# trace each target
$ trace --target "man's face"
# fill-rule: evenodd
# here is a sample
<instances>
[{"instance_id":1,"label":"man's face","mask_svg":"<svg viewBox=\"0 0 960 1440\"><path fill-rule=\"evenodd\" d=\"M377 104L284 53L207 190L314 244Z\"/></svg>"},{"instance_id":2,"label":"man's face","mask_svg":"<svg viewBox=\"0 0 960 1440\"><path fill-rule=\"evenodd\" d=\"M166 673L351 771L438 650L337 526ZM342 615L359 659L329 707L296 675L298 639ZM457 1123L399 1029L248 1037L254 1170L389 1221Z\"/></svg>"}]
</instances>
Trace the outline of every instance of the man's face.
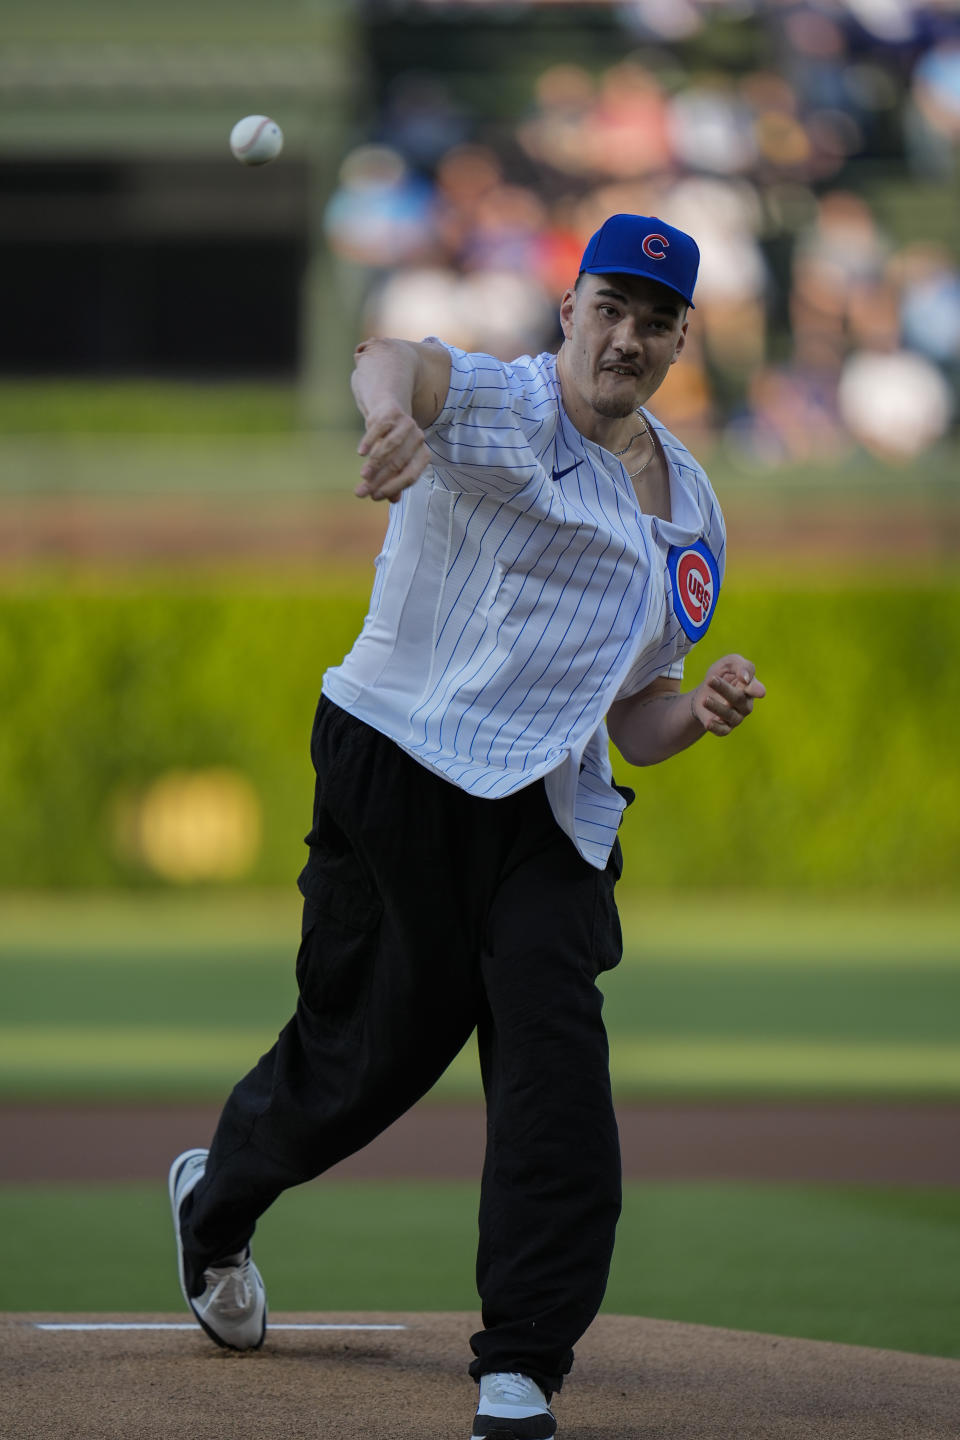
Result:
<instances>
[{"instance_id":1,"label":"man's face","mask_svg":"<svg viewBox=\"0 0 960 1440\"><path fill-rule=\"evenodd\" d=\"M565 385L571 387L577 400L598 415L612 419L627 417L657 390L682 351L687 333L686 304L676 292L644 277L620 274L602 275L582 275L578 290L567 290L561 302L560 316L565 342L562 353L562 375Z\"/></svg>"}]
</instances>

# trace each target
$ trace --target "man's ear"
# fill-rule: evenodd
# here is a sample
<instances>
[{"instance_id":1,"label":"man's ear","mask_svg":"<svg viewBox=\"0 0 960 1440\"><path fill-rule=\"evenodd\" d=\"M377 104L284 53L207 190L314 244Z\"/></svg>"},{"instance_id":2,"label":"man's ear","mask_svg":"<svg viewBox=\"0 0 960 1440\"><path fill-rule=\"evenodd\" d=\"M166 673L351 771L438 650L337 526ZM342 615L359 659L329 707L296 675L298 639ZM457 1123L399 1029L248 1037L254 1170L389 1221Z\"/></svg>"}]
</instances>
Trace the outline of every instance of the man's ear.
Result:
<instances>
[{"instance_id":1,"label":"man's ear","mask_svg":"<svg viewBox=\"0 0 960 1440\"><path fill-rule=\"evenodd\" d=\"M685 346L688 329L688 321L684 321L679 334L675 348L674 354L671 360L671 365L677 362Z\"/></svg>"},{"instance_id":2,"label":"man's ear","mask_svg":"<svg viewBox=\"0 0 960 1440\"><path fill-rule=\"evenodd\" d=\"M565 291L560 302L560 315L561 327L565 338L569 339L571 335L574 311L577 298L575 289L571 288Z\"/></svg>"}]
</instances>

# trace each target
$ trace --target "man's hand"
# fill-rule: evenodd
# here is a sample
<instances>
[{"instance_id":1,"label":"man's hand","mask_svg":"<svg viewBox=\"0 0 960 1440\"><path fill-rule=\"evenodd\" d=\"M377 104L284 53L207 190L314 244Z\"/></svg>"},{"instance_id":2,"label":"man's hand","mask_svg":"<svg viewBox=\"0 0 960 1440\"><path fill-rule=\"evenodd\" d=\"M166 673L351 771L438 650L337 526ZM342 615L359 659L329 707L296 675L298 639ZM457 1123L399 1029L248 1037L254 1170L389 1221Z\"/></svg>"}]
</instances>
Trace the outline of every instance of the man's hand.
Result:
<instances>
[{"instance_id":1,"label":"man's hand","mask_svg":"<svg viewBox=\"0 0 960 1440\"><path fill-rule=\"evenodd\" d=\"M765 687L755 677L754 664L735 653L722 658L710 666L701 684L692 691L681 692L679 679L666 676L657 677L641 691L613 703L607 715L608 733L627 763L643 766L660 763L701 740L706 732L719 736L727 736L752 712L754 700L765 696Z\"/></svg>"},{"instance_id":2,"label":"man's hand","mask_svg":"<svg viewBox=\"0 0 960 1440\"><path fill-rule=\"evenodd\" d=\"M372 338L357 345L351 387L366 428L357 451L365 460L360 472L362 479L353 492L358 496L395 502L405 488L413 485L431 461L423 434L440 416L449 387L451 366L449 351L437 342L416 343L385 338Z\"/></svg>"},{"instance_id":3,"label":"man's hand","mask_svg":"<svg viewBox=\"0 0 960 1440\"><path fill-rule=\"evenodd\" d=\"M430 456L424 440L423 432L410 415L394 402L368 415L365 431L357 450L365 460L360 472L362 478L354 492L357 496L395 502L404 489L415 483L430 462Z\"/></svg>"},{"instance_id":4,"label":"man's hand","mask_svg":"<svg viewBox=\"0 0 960 1440\"><path fill-rule=\"evenodd\" d=\"M752 712L754 700L765 697L765 686L755 678L755 666L740 655L733 654L722 658L711 665L700 685L690 693L690 708L692 716L710 733L719 737L727 736Z\"/></svg>"}]
</instances>

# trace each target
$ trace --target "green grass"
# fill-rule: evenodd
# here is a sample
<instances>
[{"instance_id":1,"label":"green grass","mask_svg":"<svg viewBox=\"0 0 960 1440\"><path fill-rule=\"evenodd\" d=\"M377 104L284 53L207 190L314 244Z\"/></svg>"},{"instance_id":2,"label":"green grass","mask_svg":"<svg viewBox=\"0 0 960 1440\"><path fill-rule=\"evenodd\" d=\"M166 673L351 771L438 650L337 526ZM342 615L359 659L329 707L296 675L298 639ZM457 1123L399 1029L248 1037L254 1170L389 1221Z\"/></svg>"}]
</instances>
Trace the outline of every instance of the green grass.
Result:
<instances>
[{"instance_id":1,"label":"green grass","mask_svg":"<svg viewBox=\"0 0 960 1440\"><path fill-rule=\"evenodd\" d=\"M195 429L167 427L163 415L156 417L157 430L149 434L132 433L129 428L110 433L87 432L21 434L0 432L0 496L72 495L102 497L133 507L144 497L166 496L171 504L206 496L233 503L268 506L280 499L296 504L301 514L316 517L324 497L353 503L352 490L357 481L359 429L345 429L317 434L272 432L268 410L255 408L231 433L217 433L217 424L230 425L229 418L198 412Z\"/></svg>"},{"instance_id":2,"label":"green grass","mask_svg":"<svg viewBox=\"0 0 960 1440\"><path fill-rule=\"evenodd\" d=\"M273 433L292 431L297 426L297 393L292 384L168 382L136 380L101 382L82 379L39 382L6 378L0 381L0 435L60 434L131 435L203 435Z\"/></svg>"},{"instance_id":3,"label":"green grass","mask_svg":"<svg viewBox=\"0 0 960 1440\"><path fill-rule=\"evenodd\" d=\"M960 906L814 905L753 897L696 897L681 905L668 896L625 907L626 959L603 980L615 1086L621 1099L655 1095L954 1097L960 1094ZM272 1042L296 1002L292 965L299 922L296 894L191 897L5 898L0 946L0 984L4 998L0 1040L0 1096L220 1097ZM436 1089L440 1096L479 1096L474 1048L469 1044Z\"/></svg>"},{"instance_id":4,"label":"green grass","mask_svg":"<svg viewBox=\"0 0 960 1440\"><path fill-rule=\"evenodd\" d=\"M620 1099L653 1094L957 1095L960 1090L955 1026L960 988L960 906L804 904L774 896L659 896L624 906L627 959L603 981ZM296 894L7 896L0 899L0 988L4 997L0 1053L0 1096L219 1097L272 1039L293 1004L293 958L299 915ZM957 1192L935 1190L711 1185L630 1185L606 1307L611 1311L945 1355L960 1355L952 1280L960 1260ZM475 1184L321 1184L286 1193L263 1221L256 1245L276 1309L474 1309ZM5 1308L31 1310L179 1310L163 1187L132 1186L11 1186L0 1190L0 1258ZM437 1092L476 1095L476 1068L468 1046Z\"/></svg>"},{"instance_id":5,"label":"green grass","mask_svg":"<svg viewBox=\"0 0 960 1440\"><path fill-rule=\"evenodd\" d=\"M606 1311L933 1354L960 1357L954 1281L960 1262L957 1192L853 1187L635 1184L628 1186ZM458 1183L318 1184L287 1192L261 1222L256 1247L274 1310L476 1310L472 1258L475 1246L476 1185ZM0 1188L0 1254L6 1310L160 1312L180 1310L165 1191L161 1186L25 1187Z\"/></svg>"},{"instance_id":6,"label":"green grass","mask_svg":"<svg viewBox=\"0 0 960 1440\"><path fill-rule=\"evenodd\" d=\"M0 380L0 492L158 493L260 491L265 494L326 491L349 494L356 477L355 449L361 427L344 380L344 408L336 423L313 435L305 423L303 396L296 382L54 378L32 379L9 377ZM922 468L908 462L884 461L856 448L841 458L812 463L751 466L721 443L699 454L717 490L729 502L748 503L753 510L789 505L799 515L816 514L853 496L868 500L872 509L916 503L926 511L942 507L945 518L956 515L957 442L949 437L924 454Z\"/></svg>"}]
</instances>

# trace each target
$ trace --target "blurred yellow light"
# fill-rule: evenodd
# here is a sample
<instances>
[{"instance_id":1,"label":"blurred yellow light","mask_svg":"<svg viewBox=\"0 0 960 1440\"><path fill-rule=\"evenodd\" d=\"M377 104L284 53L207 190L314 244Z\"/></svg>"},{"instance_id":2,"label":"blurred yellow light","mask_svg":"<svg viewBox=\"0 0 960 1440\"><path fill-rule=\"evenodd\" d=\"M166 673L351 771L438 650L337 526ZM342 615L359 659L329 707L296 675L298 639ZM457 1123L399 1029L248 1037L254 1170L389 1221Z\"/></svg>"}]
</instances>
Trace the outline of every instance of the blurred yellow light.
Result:
<instances>
[{"instance_id":1,"label":"blurred yellow light","mask_svg":"<svg viewBox=\"0 0 960 1440\"><path fill-rule=\"evenodd\" d=\"M158 875L178 883L238 879L248 873L259 854L262 830L261 807L256 791L243 775L226 767L192 771L169 771L159 777L135 799L127 797L117 811L117 836L123 850Z\"/></svg>"}]
</instances>

